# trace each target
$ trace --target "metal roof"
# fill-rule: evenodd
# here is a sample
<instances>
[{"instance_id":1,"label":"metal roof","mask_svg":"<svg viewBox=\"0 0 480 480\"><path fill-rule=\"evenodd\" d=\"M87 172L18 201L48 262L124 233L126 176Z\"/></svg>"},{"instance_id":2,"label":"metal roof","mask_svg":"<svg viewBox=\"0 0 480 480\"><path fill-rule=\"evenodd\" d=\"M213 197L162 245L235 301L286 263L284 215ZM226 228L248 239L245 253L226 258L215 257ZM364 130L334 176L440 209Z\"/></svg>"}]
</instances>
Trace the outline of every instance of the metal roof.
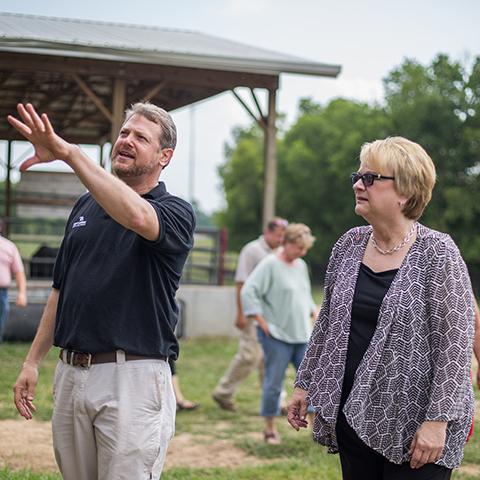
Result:
<instances>
[{"instance_id":1,"label":"metal roof","mask_svg":"<svg viewBox=\"0 0 480 480\"><path fill-rule=\"evenodd\" d=\"M6 13L0 13L0 52L32 53L92 59L167 65L195 68L274 75L289 73L336 77L342 68L338 65L325 64L216 37L198 32L137 25Z\"/></svg>"}]
</instances>

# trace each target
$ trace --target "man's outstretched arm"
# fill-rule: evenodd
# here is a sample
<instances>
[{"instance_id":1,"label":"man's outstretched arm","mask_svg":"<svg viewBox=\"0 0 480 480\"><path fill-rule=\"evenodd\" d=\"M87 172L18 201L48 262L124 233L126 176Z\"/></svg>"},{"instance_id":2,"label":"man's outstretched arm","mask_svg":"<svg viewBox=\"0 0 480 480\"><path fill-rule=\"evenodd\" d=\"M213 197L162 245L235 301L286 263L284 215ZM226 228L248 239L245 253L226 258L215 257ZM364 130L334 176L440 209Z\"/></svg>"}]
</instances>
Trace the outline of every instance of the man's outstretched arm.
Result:
<instances>
[{"instance_id":1,"label":"man's outstretched arm","mask_svg":"<svg viewBox=\"0 0 480 480\"><path fill-rule=\"evenodd\" d=\"M159 233L159 224L157 215L153 207L130 187L92 161L77 145L71 144L56 134L46 114L39 115L31 104L19 104L17 108L23 122L10 115L7 118L10 124L30 142L31 142L35 149L34 155L21 164L20 170L25 170L35 164L46 163L56 160L62 160L70 166L95 199L113 219L126 228L134 231L148 240L157 240Z\"/></svg>"}]
</instances>

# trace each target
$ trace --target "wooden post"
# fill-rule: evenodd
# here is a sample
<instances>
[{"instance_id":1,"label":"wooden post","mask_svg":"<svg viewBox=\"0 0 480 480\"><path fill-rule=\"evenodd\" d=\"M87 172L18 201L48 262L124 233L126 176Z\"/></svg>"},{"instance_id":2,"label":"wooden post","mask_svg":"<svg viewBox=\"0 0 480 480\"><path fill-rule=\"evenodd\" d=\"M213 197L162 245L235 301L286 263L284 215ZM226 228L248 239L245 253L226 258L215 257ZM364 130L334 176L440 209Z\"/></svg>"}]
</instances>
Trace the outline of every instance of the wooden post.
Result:
<instances>
[{"instance_id":1,"label":"wooden post","mask_svg":"<svg viewBox=\"0 0 480 480\"><path fill-rule=\"evenodd\" d=\"M270 89L268 99L268 108L267 127L265 131L264 166L264 186L263 209L262 223L265 227L267 223L275 214L276 181L277 171L276 146L276 89Z\"/></svg>"},{"instance_id":2,"label":"wooden post","mask_svg":"<svg viewBox=\"0 0 480 480\"><path fill-rule=\"evenodd\" d=\"M125 98L126 84L125 79L121 78L116 78L115 80L113 98L113 105L112 112L113 116L111 132L111 143L112 148L116 140L122 124L124 116L125 104Z\"/></svg>"},{"instance_id":3,"label":"wooden post","mask_svg":"<svg viewBox=\"0 0 480 480\"><path fill-rule=\"evenodd\" d=\"M105 168L104 161L104 143L103 143L98 147L100 147L99 160L99 165L103 168Z\"/></svg>"},{"instance_id":4,"label":"wooden post","mask_svg":"<svg viewBox=\"0 0 480 480\"><path fill-rule=\"evenodd\" d=\"M12 154L12 142L10 139L7 143L7 151L6 174L6 178L5 201L5 215L4 232L1 234L7 238L8 238L11 230L10 226L11 218L11 203L12 199L11 190L11 176L12 164L11 160Z\"/></svg>"}]
</instances>

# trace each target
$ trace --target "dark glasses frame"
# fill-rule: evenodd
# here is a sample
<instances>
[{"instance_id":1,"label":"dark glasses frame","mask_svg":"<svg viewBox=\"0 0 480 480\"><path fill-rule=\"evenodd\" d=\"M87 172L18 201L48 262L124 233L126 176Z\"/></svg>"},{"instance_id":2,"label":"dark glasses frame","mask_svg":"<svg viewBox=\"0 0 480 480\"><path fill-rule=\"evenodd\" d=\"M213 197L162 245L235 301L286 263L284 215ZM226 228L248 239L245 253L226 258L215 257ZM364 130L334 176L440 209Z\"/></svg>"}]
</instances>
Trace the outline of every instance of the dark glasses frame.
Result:
<instances>
[{"instance_id":1,"label":"dark glasses frame","mask_svg":"<svg viewBox=\"0 0 480 480\"><path fill-rule=\"evenodd\" d=\"M379 174L368 172L362 174L355 172L350 175L350 177L352 184L352 186L356 183L361 179L363 183L364 187L368 187L372 186L375 180L379 180L384 179L393 180L396 178L392 176L386 176Z\"/></svg>"}]
</instances>

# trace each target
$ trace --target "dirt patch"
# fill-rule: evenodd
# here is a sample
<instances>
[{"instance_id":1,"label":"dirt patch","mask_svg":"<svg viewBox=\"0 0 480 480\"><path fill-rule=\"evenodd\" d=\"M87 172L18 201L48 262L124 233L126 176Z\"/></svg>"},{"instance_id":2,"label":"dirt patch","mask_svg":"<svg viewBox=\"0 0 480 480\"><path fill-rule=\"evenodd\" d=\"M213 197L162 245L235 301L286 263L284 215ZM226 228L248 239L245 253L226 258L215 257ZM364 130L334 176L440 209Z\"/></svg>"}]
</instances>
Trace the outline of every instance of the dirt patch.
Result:
<instances>
[{"instance_id":1,"label":"dirt patch","mask_svg":"<svg viewBox=\"0 0 480 480\"><path fill-rule=\"evenodd\" d=\"M0 422L0 467L7 466L16 470L25 469L29 469L46 472L58 471L53 454L52 439L50 422L41 422L33 420L28 421L24 420L4 420Z\"/></svg>"},{"instance_id":2,"label":"dirt patch","mask_svg":"<svg viewBox=\"0 0 480 480\"><path fill-rule=\"evenodd\" d=\"M463 474L478 478L480 478L480 467L475 465L469 464L470 465L465 465L460 467L459 471Z\"/></svg>"},{"instance_id":3,"label":"dirt patch","mask_svg":"<svg viewBox=\"0 0 480 480\"><path fill-rule=\"evenodd\" d=\"M0 468L7 466L13 470L29 469L40 472L58 472L54 457L50 422L15 420L2 420L0 424ZM235 468L247 465L252 467L270 462L247 454L242 450L236 447L232 441L228 439L217 440L204 435L193 435L186 432L175 436L169 446L166 459L165 470L175 467L188 467L203 468L224 467ZM460 467L460 471L475 476L480 474L480 467L472 464ZM249 432L247 435L256 440L261 440L261 434L256 432ZM476 403L476 418L480 419L480 402ZM480 434L480 420L477 424L476 435ZM225 421L220 429L227 428L229 424Z\"/></svg>"},{"instance_id":4,"label":"dirt patch","mask_svg":"<svg viewBox=\"0 0 480 480\"><path fill-rule=\"evenodd\" d=\"M235 446L231 440L213 440L208 437L184 433L176 436L170 444L167 453L165 469L182 466L183 467L207 468L216 467L224 467L235 468L245 466L254 466L266 463L253 456L248 455L243 451Z\"/></svg>"},{"instance_id":5,"label":"dirt patch","mask_svg":"<svg viewBox=\"0 0 480 480\"><path fill-rule=\"evenodd\" d=\"M54 457L50 422L12 420L0 421L0 467L7 466L15 470L28 469L45 472L58 472ZM166 459L165 470L179 466L200 468L219 467L227 467L234 468L246 465L253 466L267 463L249 455L235 446L231 440L214 440L209 437L183 433L175 436L169 446Z\"/></svg>"}]
</instances>

